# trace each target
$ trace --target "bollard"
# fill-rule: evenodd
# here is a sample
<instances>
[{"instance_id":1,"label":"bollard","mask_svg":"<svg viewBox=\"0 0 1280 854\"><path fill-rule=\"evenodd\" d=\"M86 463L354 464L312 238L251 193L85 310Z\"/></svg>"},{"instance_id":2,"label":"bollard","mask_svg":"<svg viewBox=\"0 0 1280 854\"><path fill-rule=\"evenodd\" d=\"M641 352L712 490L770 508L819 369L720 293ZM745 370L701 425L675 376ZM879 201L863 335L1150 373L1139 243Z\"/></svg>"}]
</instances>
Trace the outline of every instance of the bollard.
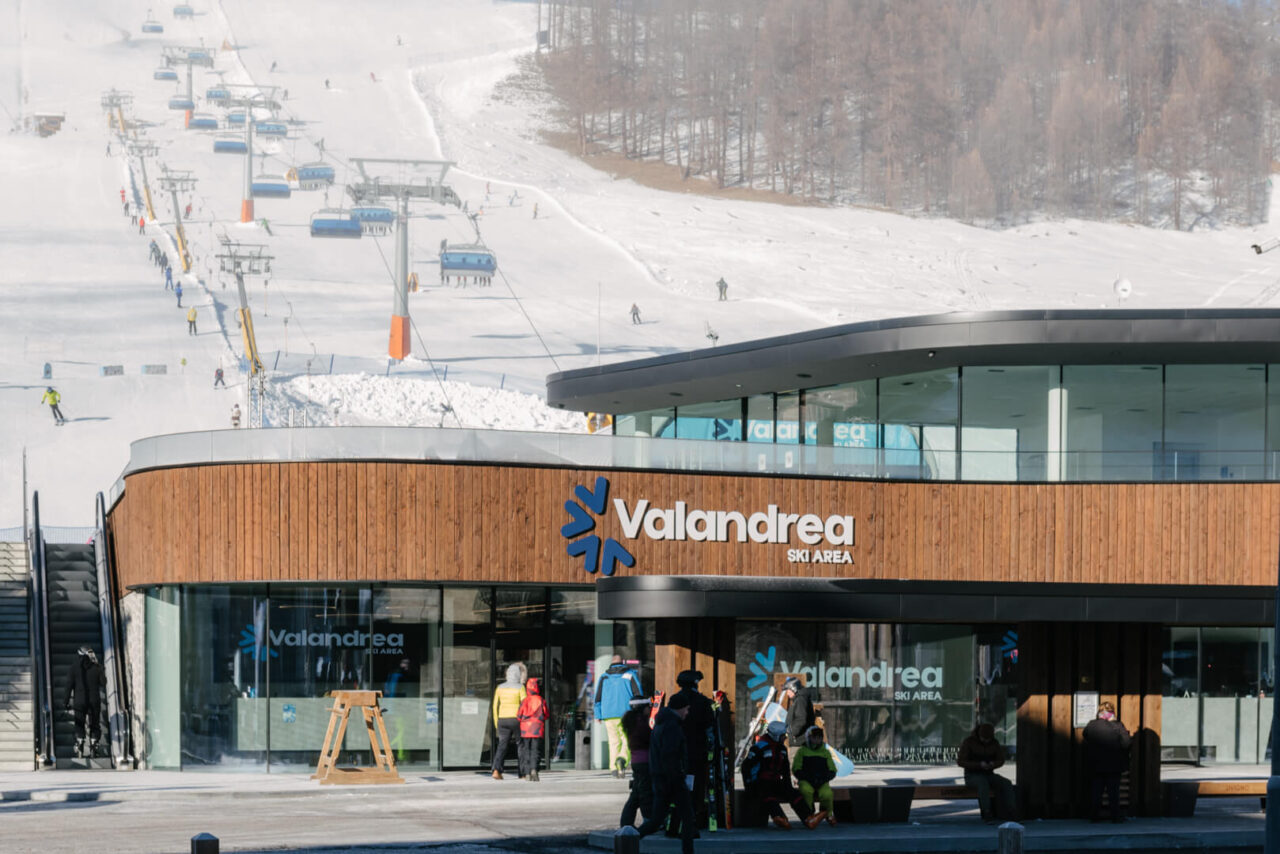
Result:
<instances>
[{"instance_id":1,"label":"bollard","mask_svg":"<svg viewBox=\"0 0 1280 854\"><path fill-rule=\"evenodd\" d=\"M625 826L615 833L613 840L613 854L639 854L641 837L636 829L630 826Z\"/></svg>"},{"instance_id":2,"label":"bollard","mask_svg":"<svg viewBox=\"0 0 1280 854\"><path fill-rule=\"evenodd\" d=\"M218 838L206 832L207 833L201 833L191 838L191 854L219 854L219 842Z\"/></svg>"},{"instance_id":3,"label":"bollard","mask_svg":"<svg viewBox=\"0 0 1280 854\"><path fill-rule=\"evenodd\" d=\"M998 829L998 854L1023 854L1024 850L1023 838L1024 834L1024 827L1020 824L1010 821L1000 825Z\"/></svg>"}]
</instances>

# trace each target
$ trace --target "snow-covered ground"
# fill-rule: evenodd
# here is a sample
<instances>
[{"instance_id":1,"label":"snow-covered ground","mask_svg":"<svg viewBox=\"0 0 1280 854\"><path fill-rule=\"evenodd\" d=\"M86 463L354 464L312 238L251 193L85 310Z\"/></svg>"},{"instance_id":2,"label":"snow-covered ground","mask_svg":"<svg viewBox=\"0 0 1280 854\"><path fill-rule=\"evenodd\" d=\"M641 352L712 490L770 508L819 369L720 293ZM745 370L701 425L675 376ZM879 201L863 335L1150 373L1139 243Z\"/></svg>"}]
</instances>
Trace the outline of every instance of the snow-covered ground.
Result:
<instances>
[{"instance_id":1,"label":"snow-covered ground","mask_svg":"<svg viewBox=\"0 0 1280 854\"><path fill-rule=\"evenodd\" d=\"M149 6L140 0L17 0L0 6L0 104L9 119L45 111L67 114L62 132L46 138L14 131L0 141L0 478L0 528L21 522L23 453L47 523L73 525L91 521L93 493L108 488L127 460L129 442L144 435L228 427L232 402L247 406L232 281L217 271L218 237L266 245L274 260L269 281L252 276L249 291L260 350L273 374L268 423L404 424L559 430L584 430L582 415L550 411L537 400L548 372L703 347L709 325L723 344L830 324L921 313L1019 308L1116 306L1115 279L1131 281L1130 307L1262 306L1280 303L1280 264L1247 248L1273 235L1269 227L1185 233L1075 221L1044 222L999 232L866 210L808 208L663 192L616 180L541 140L549 105L520 73L534 42L536 3L495 0L367 1L355 5L327 0L198 0L194 19L174 20L167 5L152 6L164 34L140 34ZM216 50L215 69L195 69L197 111L205 88L219 81L277 86L295 126L290 139L267 141L253 171L277 174L322 157L336 167L339 186L353 177L352 156L454 160L446 180L465 201L501 266L491 288L439 286L438 243L471 241L475 232L463 211L426 204L415 205L409 258L424 287L410 296L414 356L389 368L386 361L394 240L324 241L308 237L309 214L342 201L341 187L256 203L272 232L239 223L242 158L213 154L210 134L186 130L166 101L183 87L151 79L165 45L203 45ZM119 190L142 177L109 128L100 97L112 87L132 94L131 116L149 124L141 136L160 150L146 165L161 225L140 236L120 207ZM148 241L169 241L174 213L156 183L161 164L196 177L189 231L195 262L180 309L147 256ZM57 428L41 399L47 362L70 423ZM188 305L198 308L198 335L187 334ZM227 369L228 390L211 387L217 366ZM714 281L729 281L728 302L718 302ZM641 309L643 324L629 322L632 302ZM143 374L143 365L165 365L166 374ZM101 376L107 365L122 365L123 375Z\"/></svg>"}]
</instances>

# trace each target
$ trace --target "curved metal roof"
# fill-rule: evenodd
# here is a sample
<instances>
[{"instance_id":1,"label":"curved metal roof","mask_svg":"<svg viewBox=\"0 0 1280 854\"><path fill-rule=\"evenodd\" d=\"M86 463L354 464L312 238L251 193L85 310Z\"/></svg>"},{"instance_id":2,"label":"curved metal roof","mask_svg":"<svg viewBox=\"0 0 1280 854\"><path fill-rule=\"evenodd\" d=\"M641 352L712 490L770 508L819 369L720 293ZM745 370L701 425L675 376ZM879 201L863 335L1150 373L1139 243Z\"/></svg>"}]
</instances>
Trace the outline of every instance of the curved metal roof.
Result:
<instances>
[{"instance_id":1,"label":"curved metal roof","mask_svg":"<svg viewBox=\"0 0 1280 854\"><path fill-rule=\"evenodd\" d=\"M887 319L832 327L718 347L555 373L547 378L548 404L569 410L623 413L827 385L961 365L1003 365L1280 362L1280 309L1187 309L1183 310L1065 310L956 313Z\"/></svg>"}]
</instances>

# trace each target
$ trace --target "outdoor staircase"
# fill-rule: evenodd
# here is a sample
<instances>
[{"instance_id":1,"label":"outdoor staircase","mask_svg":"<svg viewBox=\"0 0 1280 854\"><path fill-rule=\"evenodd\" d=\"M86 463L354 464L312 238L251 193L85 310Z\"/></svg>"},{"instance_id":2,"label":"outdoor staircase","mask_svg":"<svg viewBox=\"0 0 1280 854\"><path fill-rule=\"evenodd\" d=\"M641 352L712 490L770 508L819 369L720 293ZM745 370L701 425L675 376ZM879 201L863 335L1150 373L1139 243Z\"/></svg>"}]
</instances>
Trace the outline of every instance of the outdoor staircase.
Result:
<instances>
[{"instance_id":1,"label":"outdoor staircase","mask_svg":"<svg viewBox=\"0 0 1280 854\"><path fill-rule=\"evenodd\" d=\"M101 758L83 759L75 756L74 715L64 705L71 669L78 661L78 648L86 645L102 657L102 629L100 620L94 547L90 544L55 544L46 542L45 559L48 593L50 665L54 714L54 743L57 768L111 768L111 762L104 751ZM101 726L104 744L108 730L104 714Z\"/></svg>"},{"instance_id":2,"label":"outdoor staircase","mask_svg":"<svg viewBox=\"0 0 1280 854\"><path fill-rule=\"evenodd\" d=\"M32 659L29 644L29 629L27 605L27 584L29 568L25 543L0 543L0 771L29 771L35 769L35 751L33 717Z\"/></svg>"}]
</instances>

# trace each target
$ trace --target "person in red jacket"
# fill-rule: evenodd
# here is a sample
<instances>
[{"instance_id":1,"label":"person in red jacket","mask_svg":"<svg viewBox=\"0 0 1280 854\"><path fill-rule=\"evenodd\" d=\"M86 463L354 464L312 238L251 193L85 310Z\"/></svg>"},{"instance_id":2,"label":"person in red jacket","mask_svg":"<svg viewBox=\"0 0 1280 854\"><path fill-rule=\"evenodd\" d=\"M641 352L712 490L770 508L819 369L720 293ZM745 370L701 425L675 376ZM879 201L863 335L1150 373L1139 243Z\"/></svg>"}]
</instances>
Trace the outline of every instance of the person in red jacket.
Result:
<instances>
[{"instance_id":1,"label":"person in red jacket","mask_svg":"<svg viewBox=\"0 0 1280 854\"><path fill-rule=\"evenodd\" d=\"M518 754L520 777L532 782L538 782L539 746L544 736L544 725L549 716L544 700L539 691L538 680L530 677L525 684L526 695L517 712L521 735Z\"/></svg>"}]
</instances>

